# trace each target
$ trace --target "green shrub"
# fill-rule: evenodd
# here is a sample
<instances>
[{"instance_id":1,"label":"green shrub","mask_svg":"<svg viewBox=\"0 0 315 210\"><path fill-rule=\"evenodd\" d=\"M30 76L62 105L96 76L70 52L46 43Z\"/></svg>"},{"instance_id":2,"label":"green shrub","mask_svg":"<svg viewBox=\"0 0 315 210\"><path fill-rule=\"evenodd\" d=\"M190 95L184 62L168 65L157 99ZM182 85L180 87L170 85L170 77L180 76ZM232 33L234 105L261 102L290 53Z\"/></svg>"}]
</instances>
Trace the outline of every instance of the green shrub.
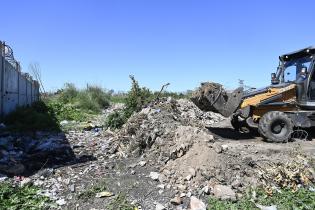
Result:
<instances>
[{"instance_id":1,"label":"green shrub","mask_svg":"<svg viewBox=\"0 0 315 210\"><path fill-rule=\"evenodd\" d=\"M89 85L84 89L80 90L76 88L74 84L68 83L66 83L64 88L60 91L58 91L58 97L55 98L55 101L59 103L67 104L71 104L72 105L76 108L93 113L98 113L103 109L108 108L110 104L110 93L107 91L98 86L94 85Z\"/></svg>"},{"instance_id":2,"label":"green shrub","mask_svg":"<svg viewBox=\"0 0 315 210\"><path fill-rule=\"evenodd\" d=\"M110 114L106 119L105 126L113 129L121 128L126 121L126 117L125 117L123 112L121 110L120 112L116 111L116 112Z\"/></svg>"},{"instance_id":3,"label":"green shrub","mask_svg":"<svg viewBox=\"0 0 315 210\"><path fill-rule=\"evenodd\" d=\"M78 96L79 92L77 89L74 84L70 83L66 83L64 86L64 88L60 91L59 100L64 103L69 103L74 101L77 96Z\"/></svg>"},{"instance_id":4,"label":"green shrub","mask_svg":"<svg viewBox=\"0 0 315 210\"><path fill-rule=\"evenodd\" d=\"M92 198L96 196L96 194L107 190L107 185L105 181L103 179L102 181L98 183L93 183L95 184L91 186L86 189L80 193L78 195L78 199L83 199L81 200L87 201L87 200Z\"/></svg>"},{"instance_id":5,"label":"green shrub","mask_svg":"<svg viewBox=\"0 0 315 210\"><path fill-rule=\"evenodd\" d=\"M25 185L27 186L19 187L15 187L10 184L10 183L5 182L0 184L0 209L17 210L34 210L47 209L47 206L52 203L51 202L48 197L43 196L38 194L39 189L33 186Z\"/></svg>"},{"instance_id":6,"label":"green shrub","mask_svg":"<svg viewBox=\"0 0 315 210\"><path fill-rule=\"evenodd\" d=\"M125 93L115 93L117 94L112 94L111 97L110 101L115 104L116 103L125 103L127 96L127 94Z\"/></svg>"},{"instance_id":7,"label":"green shrub","mask_svg":"<svg viewBox=\"0 0 315 210\"><path fill-rule=\"evenodd\" d=\"M154 97L154 96L150 90L144 87L140 87L138 83L135 79L134 76L130 76L132 82L132 86L125 99L125 108L120 112L115 112L107 117L105 124L107 127L114 128L121 128L123 124L127 121L134 112L137 112L141 110L143 106L149 103Z\"/></svg>"},{"instance_id":8,"label":"green shrub","mask_svg":"<svg viewBox=\"0 0 315 210\"><path fill-rule=\"evenodd\" d=\"M276 205L278 210L301 209L315 209L315 192L310 191L306 189L301 188L295 192L289 189L275 190L272 195L267 195L263 189L250 190L246 195L239 200L235 201L224 201L211 197L210 196L208 204L209 208L207 209L219 210L223 210L227 209L236 210L242 209L243 210L250 210L255 209L259 210L255 204L259 204L265 206ZM255 193L255 197L251 196Z\"/></svg>"},{"instance_id":9,"label":"green shrub","mask_svg":"<svg viewBox=\"0 0 315 210\"><path fill-rule=\"evenodd\" d=\"M65 104L58 102L51 102L47 103L47 107L48 106L51 113L53 113L59 122L63 120L68 120L81 121L85 120L86 117L84 113L83 113L79 110L70 104Z\"/></svg>"},{"instance_id":10,"label":"green shrub","mask_svg":"<svg viewBox=\"0 0 315 210\"><path fill-rule=\"evenodd\" d=\"M29 131L48 130L59 130L59 123L54 112L44 103L44 102L40 101L35 103L31 106L27 107L20 107L6 116L4 118L4 122L7 126L9 130L21 132Z\"/></svg>"},{"instance_id":11,"label":"green shrub","mask_svg":"<svg viewBox=\"0 0 315 210\"><path fill-rule=\"evenodd\" d=\"M125 194L121 193L119 193L106 207L106 209L111 210L132 210L137 209L136 207L129 202L128 201Z\"/></svg>"},{"instance_id":12,"label":"green shrub","mask_svg":"<svg viewBox=\"0 0 315 210\"><path fill-rule=\"evenodd\" d=\"M98 105L102 108L108 108L110 105L110 98L111 96L109 92L105 90L104 91L101 87L94 85L88 85L87 89L86 90L87 94L91 96L92 99L96 101Z\"/></svg>"}]
</instances>

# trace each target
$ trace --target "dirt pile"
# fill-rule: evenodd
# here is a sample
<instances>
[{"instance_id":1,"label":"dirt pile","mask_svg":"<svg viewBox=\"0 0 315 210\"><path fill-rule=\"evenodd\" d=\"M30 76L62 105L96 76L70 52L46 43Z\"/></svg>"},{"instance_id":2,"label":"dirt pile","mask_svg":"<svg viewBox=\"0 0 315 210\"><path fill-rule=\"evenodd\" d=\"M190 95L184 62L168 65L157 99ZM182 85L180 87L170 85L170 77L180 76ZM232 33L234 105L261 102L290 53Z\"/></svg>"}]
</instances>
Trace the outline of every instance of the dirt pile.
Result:
<instances>
[{"instance_id":1,"label":"dirt pile","mask_svg":"<svg viewBox=\"0 0 315 210\"><path fill-rule=\"evenodd\" d=\"M191 147L195 139L213 140L213 138L204 126L210 125L223 119L221 115L210 112L202 112L190 101L186 99L176 100L169 98L168 99L164 99L145 108L131 117L122 129L118 133L115 141L116 145L116 148L122 156L137 155L136 156L144 154L144 153L157 156L158 160L164 163L178 155L183 154ZM188 126L189 132L178 129L184 126Z\"/></svg>"},{"instance_id":2,"label":"dirt pile","mask_svg":"<svg viewBox=\"0 0 315 210\"><path fill-rule=\"evenodd\" d=\"M218 114L211 112L203 112L192 102L186 99L174 100L169 98L150 105L140 112L133 115L126 124L117 134L114 140L116 154L126 157L137 157L141 156L144 161L157 168L154 180L158 180L159 184L163 186L174 190L178 195L207 194L214 191L218 188L230 189L228 195L218 195L224 197L228 196L231 199L235 199L238 193L243 193L250 186L260 185L272 182L267 180L267 176L273 176L271 171L265 171L272 164L276 164L280 162L285 158L289 160L287 156L296 157L296 155L289 154L287 150L285 154L277 153L271 154L269 149L258 151L259 146L251 146L244 144L239 144L221 139L209 131L206 127L227 119ZM278 151L284 151L280 146ZM274 186L281 185L276 183ZM265 170L264 174L261 170Z\"/></svg>"}]
</instances>

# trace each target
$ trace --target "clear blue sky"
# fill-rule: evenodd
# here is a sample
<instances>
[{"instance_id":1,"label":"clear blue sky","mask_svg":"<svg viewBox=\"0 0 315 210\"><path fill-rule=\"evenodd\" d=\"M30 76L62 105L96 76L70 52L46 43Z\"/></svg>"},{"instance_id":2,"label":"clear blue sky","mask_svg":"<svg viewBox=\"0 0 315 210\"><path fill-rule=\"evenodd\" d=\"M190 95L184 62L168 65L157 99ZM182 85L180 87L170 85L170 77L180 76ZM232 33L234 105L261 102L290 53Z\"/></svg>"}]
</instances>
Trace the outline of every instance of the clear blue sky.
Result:
<instances>
[{"instance_id":1,"label":"clear blue sky","mask_svg":"<svg viewBox=\"0 0 315 210\"><path fill-rule=\"evenodd\" d=\"M315 1L253 0L207 0L80 0L29 0L25 1L17 0L1 0L1 9L0 40L4 40L14 49L15 57L22 63L23 71L28 71L28 65L32 62L37 62L41 65L42 75L46 89L54 90L61 87L66 82L71 82L82 88L87 83L99 84L106 88L118 90L126 90L130 87L129 74L133 74L142 85L157 90L163 83L170 82L169 90L182 91L195 88L200 82L209 80L222 83L229 88L237 87L238 79L244 79L246 84L255 87L261 87L270 83L270 73L274 71L278 63L278 55L315 44L315 28L313 24L315 19Z\"/></svg>"}]
</instances>

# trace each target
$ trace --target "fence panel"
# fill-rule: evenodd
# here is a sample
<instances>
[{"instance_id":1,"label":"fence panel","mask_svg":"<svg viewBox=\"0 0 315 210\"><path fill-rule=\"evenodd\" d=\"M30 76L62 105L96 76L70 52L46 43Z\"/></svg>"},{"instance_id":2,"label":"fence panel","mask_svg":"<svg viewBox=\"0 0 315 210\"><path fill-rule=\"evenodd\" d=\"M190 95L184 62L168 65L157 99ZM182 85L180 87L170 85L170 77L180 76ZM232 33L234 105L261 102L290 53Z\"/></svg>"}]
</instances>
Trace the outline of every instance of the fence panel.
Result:
<instances>
[{"instance_id":1,"label":"fence panel","mask_svg":"<svg viewBox=\"0 0 315 210\"><path fill-rule=\"evenodd\" d=\"M3 116L13 111L19 106L29 106L34 102L39 100L39 87L38 82L33 80L28 74L21 73L19 64L14 58L12 49L4 43L0 41L0 103L0 115Z\"/></svg>"}]
</instances>

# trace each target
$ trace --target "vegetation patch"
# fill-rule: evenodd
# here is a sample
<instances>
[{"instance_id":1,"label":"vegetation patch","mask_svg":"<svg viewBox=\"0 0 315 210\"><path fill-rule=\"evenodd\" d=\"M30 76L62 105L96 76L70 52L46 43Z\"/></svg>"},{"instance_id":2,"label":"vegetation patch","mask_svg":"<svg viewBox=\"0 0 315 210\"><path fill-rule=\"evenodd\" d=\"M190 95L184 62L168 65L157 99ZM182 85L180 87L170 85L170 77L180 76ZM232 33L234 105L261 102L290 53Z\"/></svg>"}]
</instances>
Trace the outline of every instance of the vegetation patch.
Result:
<instances>
[{"instance_id":1,"label":"vegetation patch","mask_svg":"<svg viewBox=\"0 0 315 210\"><path fill-rule=\"evenodd\" d=\"M106 209L111 210L133 210L137 209L134 205L130 204L126 198L126 195L122 193L120 193L114 198L106 208Z\"/></svg>"},{"instance_id":2,"label":"vegetation patch","mask_svg":"<svg viewBox=\"0 0 315 210\"><path fill-rule=\"evenodd\" d=\"M12 112L4 118L4 122L8 129L14 131L22 132L43 130L52 131L60 130L59 123L54 111L43 102L39 101L40 102L35 102L32 106L26 107L21 107L17 108L14 112Z\"/></svg>"},{"instance_id":3,"label":"vegetation patch","mask_svg":"<svg viewBox=\"0 0 315 210\"><path fill-rule=\"evenodd\" d=\"M79 192L78 199L87 200L91 198L96 196L96 194L107 190L107 186L105 181L103 181L99 183L96 183L90 187L86 190L80 193Z\"/></svg>"},{"instance_id":4,"label":"vegetation patch","mask_svg":"<svg viewBox=\"0 0 315 210\"><path fill-rule=\"evenodd\" d=\"M38 194L39 190L39 189L33 186L29 186L29 185L22 187L15 187L10 184L11 183L5 182L0 184L0 209L17 210L36 210L45 209L51 202L48 197L43 196Z\"/></svg>"},{"instance_id":5,"label":"vegetation patch","mask_svg":"<svg viewBox=\"0 0 315 210\"><path fill-rule=\"evenodd\" d=\"M278 190L274 190L272 194L267 194L263 189L251 190L242 198L236 201L223 201L216 199L212 197L209 198L208 207L209 210L227 210L225 209L234 210L246 210L259 209L256 204L264 206L269 206L276 205L278 210L288 210L303 209L308 210L315 209L315 193L307 189L301 188L300 190L294 191L288 189Z\"/></svg>"},{"instance_id":6,"label":"vegetation patch","mask_svg":"<svg viewBox=\"0 0 315 210\"><path fill-rule=\"evenodd\" d=\"M60 103L66 104L70 104L74 107L78 109L92 113L98 113L103 109L108 108L110 104L111 94L110 92L96 85L89 85L84 89L77 89L74 84L68 83L67 83L62 90L59 90L58 93L54 99L56 101Z\"/></svg>"}]
</instances>

